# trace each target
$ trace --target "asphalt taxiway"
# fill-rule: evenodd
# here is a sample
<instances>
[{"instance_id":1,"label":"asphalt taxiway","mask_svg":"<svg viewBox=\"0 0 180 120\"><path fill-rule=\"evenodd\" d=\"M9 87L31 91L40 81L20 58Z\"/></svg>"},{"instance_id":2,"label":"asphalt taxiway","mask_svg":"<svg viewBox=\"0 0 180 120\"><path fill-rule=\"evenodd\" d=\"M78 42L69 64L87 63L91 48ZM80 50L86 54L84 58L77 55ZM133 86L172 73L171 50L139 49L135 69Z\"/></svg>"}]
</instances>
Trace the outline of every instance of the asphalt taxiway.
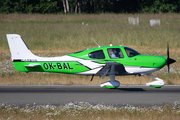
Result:
<instances>
[{"instance_id":1,"label":"asphalt taxiway","mask_svg":"<svg viewBox=\"0 0 180 120\"><path fill-rule=\"evenodd\" d=\"M20 105L25 105L27 104L32 105L36 104L37 105L42 105L46 104L59 105L65 104L71 102L88 102L92 104L101 104L110 105L121 106L129 104L129 105L140 106L144 106L148 107L157 105L168 104L172 104L176 101L180 101L180 86L176 85L167 85L161 88L153 88L141 85L127 85L129 86L123 85L116 89L110 89L102 88L98 85L0 85L0 103L4 103Z\"/></svg>"}]
</instances>

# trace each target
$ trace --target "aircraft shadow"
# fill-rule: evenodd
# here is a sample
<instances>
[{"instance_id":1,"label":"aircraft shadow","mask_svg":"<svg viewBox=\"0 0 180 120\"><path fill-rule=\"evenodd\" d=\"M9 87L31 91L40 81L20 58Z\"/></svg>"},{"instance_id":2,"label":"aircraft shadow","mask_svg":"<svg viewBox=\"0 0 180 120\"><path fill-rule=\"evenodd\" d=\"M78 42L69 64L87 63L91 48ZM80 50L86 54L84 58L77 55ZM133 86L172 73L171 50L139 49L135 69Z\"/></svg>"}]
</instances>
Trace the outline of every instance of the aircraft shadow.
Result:
<instances>
[{"instance_id":1,"label":"aircraft shadow","mask_svg":"<svg viewBox=\"0 0 180 120\"><path fill-rule=\"evenodd\" d=\"M117 90L128 91L147 91L141 88L117 88Z\"/></svg>"}]
</instances>

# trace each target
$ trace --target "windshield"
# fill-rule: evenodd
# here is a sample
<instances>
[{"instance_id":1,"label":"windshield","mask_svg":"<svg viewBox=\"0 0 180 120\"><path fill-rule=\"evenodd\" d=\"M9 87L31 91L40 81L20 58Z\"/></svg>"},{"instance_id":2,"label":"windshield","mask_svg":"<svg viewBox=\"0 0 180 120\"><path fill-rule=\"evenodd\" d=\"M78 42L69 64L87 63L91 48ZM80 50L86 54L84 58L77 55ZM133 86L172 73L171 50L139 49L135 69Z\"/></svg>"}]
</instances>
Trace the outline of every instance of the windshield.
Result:
<instances>
[{"instance_id":1,"label":"windshield","mask_svg":"<svg viewBox=\"0 0 180 120\"><path fill-rule=\"evenodd\" d=\"M126 47L124 48L126 52L128 57L133 57L137 55L140 55L140 53L130 48Z\"/></svg>"}]
</instances>

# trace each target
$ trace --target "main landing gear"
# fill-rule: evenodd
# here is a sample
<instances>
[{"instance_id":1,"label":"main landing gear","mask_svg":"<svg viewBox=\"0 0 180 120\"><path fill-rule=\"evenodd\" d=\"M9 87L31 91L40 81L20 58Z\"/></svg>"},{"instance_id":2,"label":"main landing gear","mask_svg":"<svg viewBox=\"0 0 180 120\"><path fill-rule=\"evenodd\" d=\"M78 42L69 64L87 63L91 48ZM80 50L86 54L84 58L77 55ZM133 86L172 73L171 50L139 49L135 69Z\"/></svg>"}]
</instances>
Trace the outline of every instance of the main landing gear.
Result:
<instances>
[{"instance_id":1,"label":"main landing gear","mask_svg":"<svg viewBox=\"0 0 180 120\"><path fill-rule=\"evenodd\" d=\"M120 82L115 80L115 75L110 75L110 81L105 82L100 84L101 87L110 88L116 88L120 86Z\"/></svg>"},{"instance_id":2,"label":"main landing gear","mask_svg":"<svg viewBox=\"0 0 180 120\"><path fill-rule=\"evenodd\" d=\"M111 64L111 69L109 73L110 79L111 80L100 84L101 87L110 88L116 88L120 86L120 82L115 80L115 64L113 64L112 66Z\"/></svg>"}]
</instances>

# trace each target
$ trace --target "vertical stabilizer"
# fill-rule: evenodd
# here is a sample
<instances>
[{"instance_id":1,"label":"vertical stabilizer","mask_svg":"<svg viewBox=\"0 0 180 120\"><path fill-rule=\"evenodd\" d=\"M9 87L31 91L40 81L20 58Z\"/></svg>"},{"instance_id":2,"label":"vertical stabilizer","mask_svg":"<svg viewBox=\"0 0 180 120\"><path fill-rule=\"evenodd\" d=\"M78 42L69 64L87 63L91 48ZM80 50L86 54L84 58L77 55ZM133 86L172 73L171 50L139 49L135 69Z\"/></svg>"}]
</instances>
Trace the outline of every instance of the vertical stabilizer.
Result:
<instances>
[{"instance_id":1,"label":"vertical stabilizer","mask_svg":"<svg viewBox=\"0 0 180 120\"><path fill-rule=\"evenodd\" d=\"M6 34L6 35L8 42L11 54L11 57L12 61L22 59L32 59L38 57L34 55L29 49L23 40L20 35L16 34Z\"/></svg>"}]
</instances>

